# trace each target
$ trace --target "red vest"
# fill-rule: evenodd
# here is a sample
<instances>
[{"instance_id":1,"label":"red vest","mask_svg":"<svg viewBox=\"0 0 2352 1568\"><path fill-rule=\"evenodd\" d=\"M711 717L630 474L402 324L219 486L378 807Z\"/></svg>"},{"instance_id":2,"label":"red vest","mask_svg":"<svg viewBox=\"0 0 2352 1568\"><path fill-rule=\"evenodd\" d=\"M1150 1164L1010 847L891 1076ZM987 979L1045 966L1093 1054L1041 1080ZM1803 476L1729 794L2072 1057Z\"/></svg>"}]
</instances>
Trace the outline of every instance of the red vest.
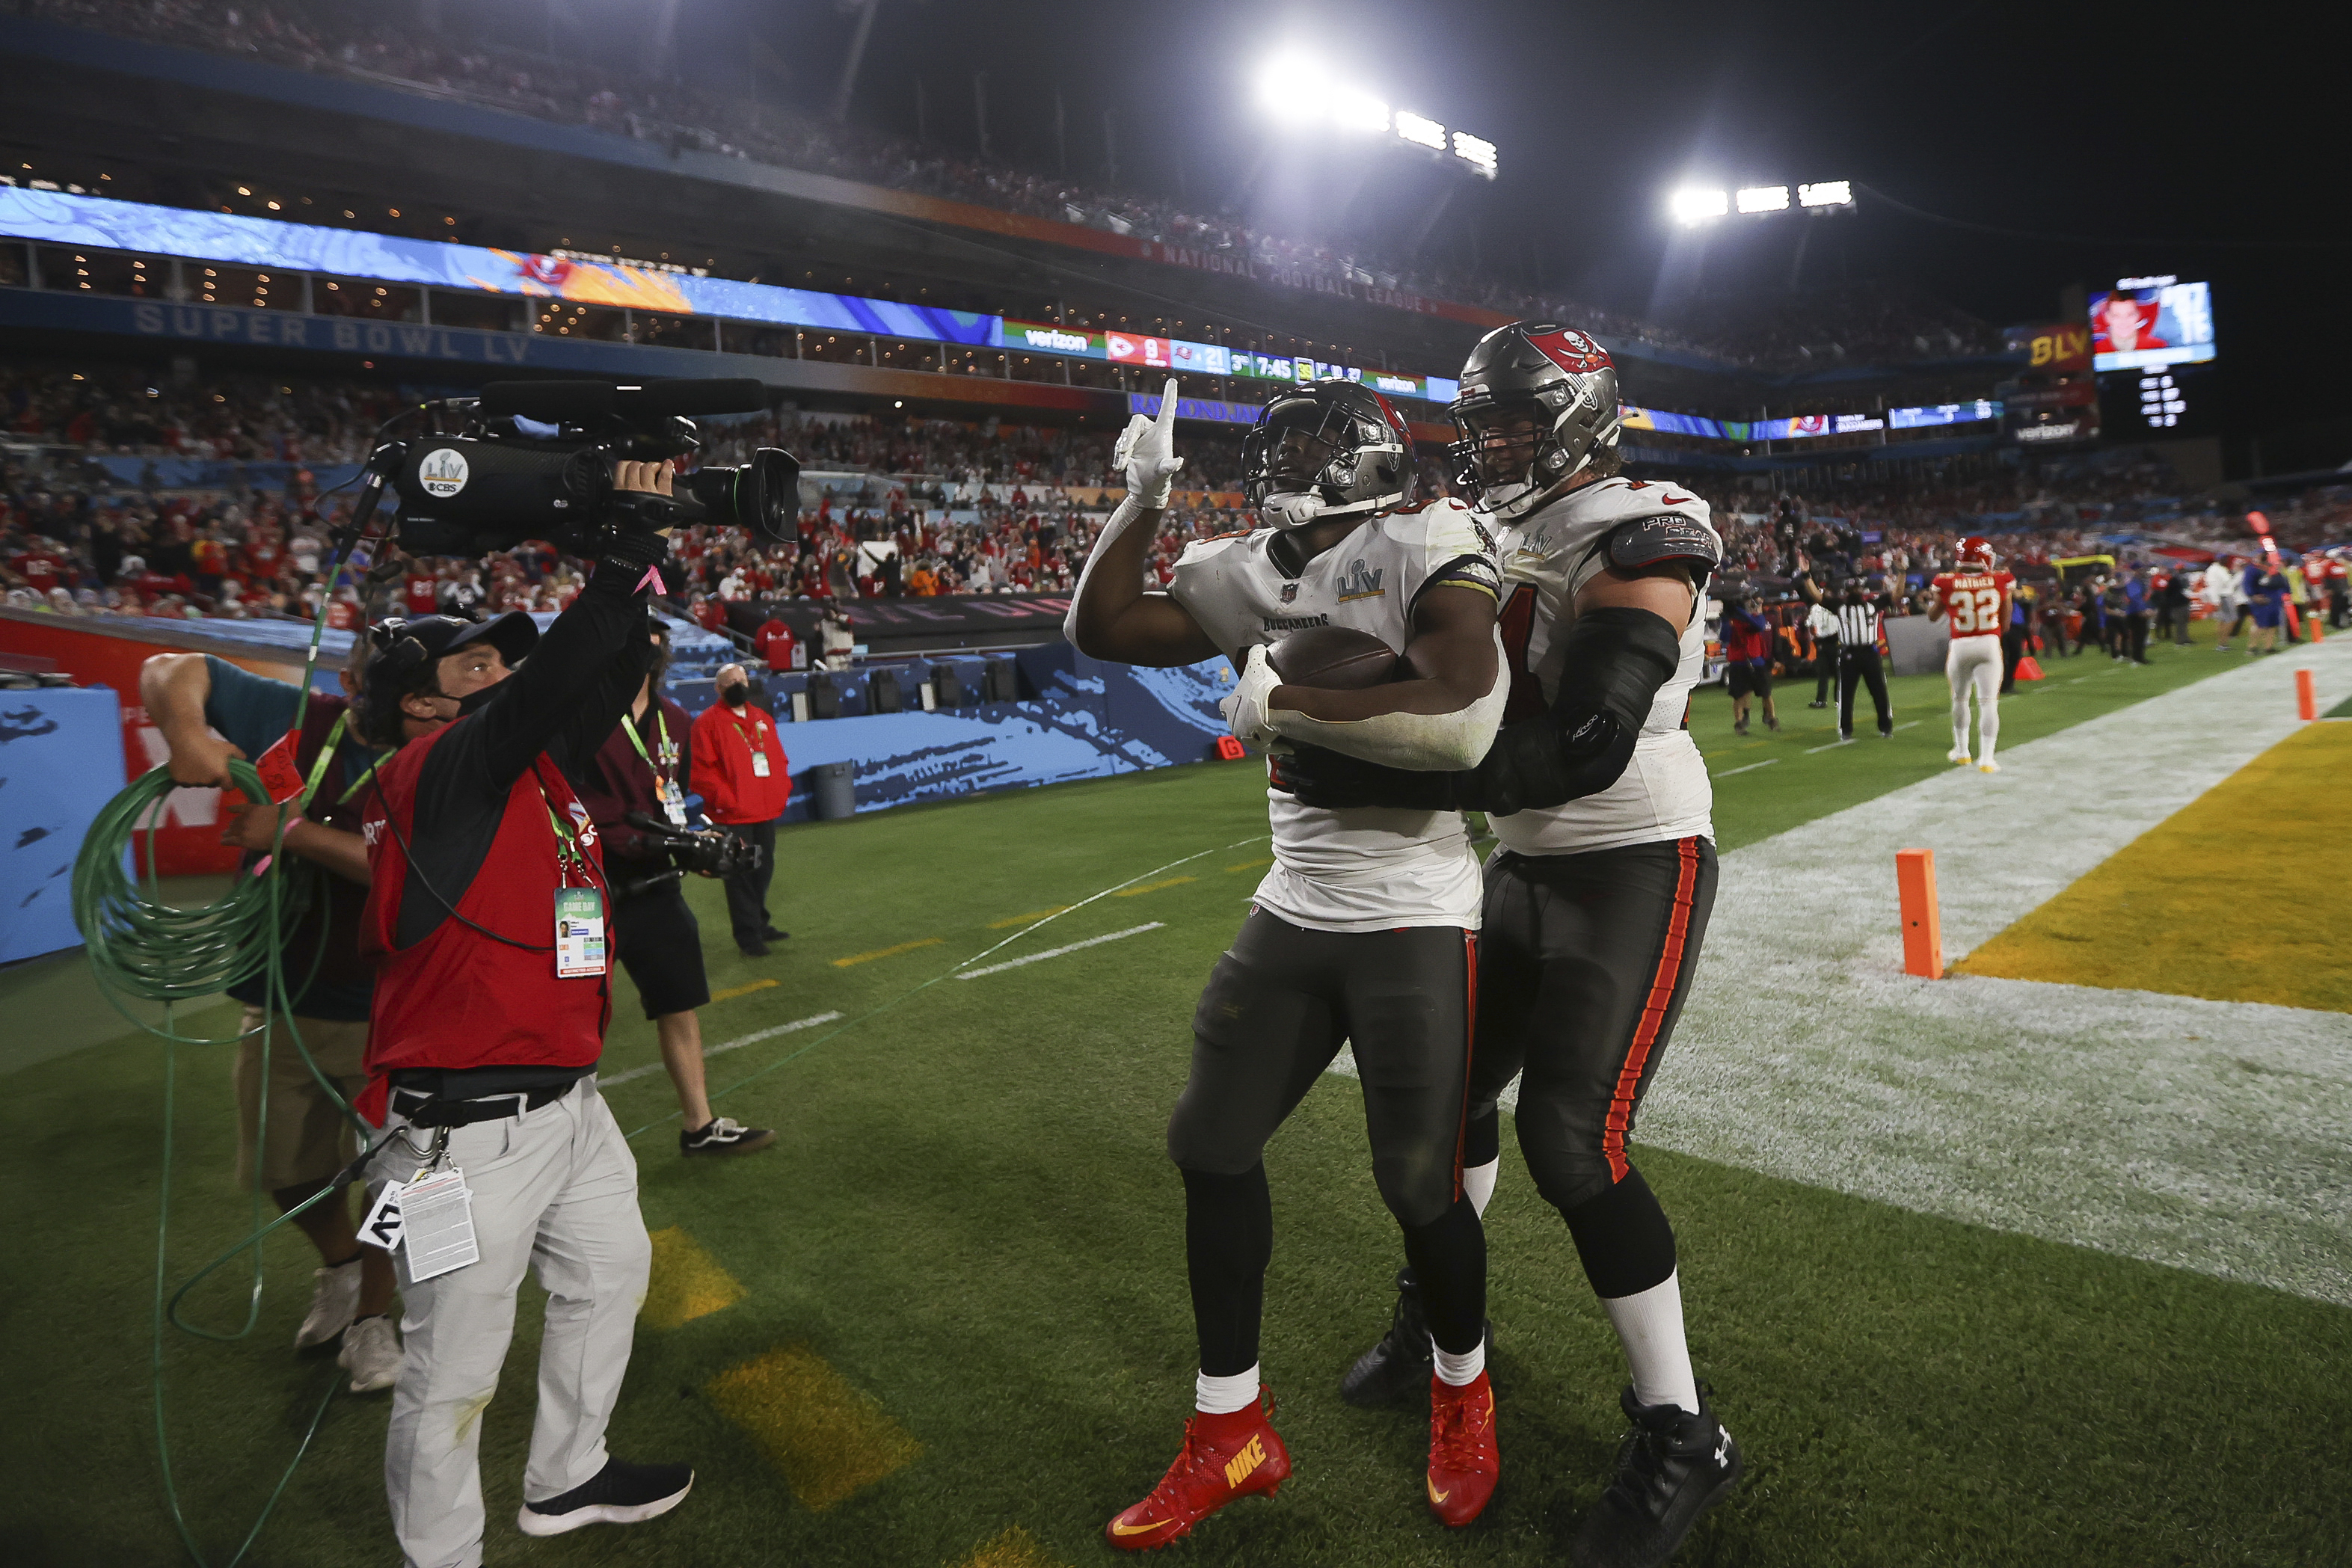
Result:
<instances>
[{"instance_id":1,"label":"red vest","mask_svg":"<svg viewBox=\"0 0 2352 1568\"><path fill-rule=\"evenodd\" d=\"M379 959L365 1069L375 1079L401 1068L465 1069L496 1065L589 1066L598 1060L611 1009L609 976L559 979L554 972L554 897L561 880L557 841L548 807L575 822L600 889L605 885L593 823L559 768L542 755L509 790L499 826L481 866L455 904L465 919L536 951L495 939L446 915L425 938L404 949L395 946L397 922L410 864L401 844L414 840L414 808L418 777L431 749L454 726L408 745L381 767L381 791L372 789L363 829L373 876L362 938L362 949ZM608 953L612 895L606 891Z\"/></svg>"}]
</instances>

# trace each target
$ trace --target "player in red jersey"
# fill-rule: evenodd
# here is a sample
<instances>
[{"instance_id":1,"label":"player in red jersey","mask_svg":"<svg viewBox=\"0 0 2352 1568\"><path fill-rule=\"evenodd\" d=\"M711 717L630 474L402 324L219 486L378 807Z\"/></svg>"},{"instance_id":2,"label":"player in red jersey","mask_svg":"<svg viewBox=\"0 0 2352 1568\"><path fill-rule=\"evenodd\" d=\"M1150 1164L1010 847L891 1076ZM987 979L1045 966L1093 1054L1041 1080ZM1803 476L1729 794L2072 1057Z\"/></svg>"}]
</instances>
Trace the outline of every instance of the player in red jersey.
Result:
<instances>
[{"instance_id":1,"label":"player in red jersey","mask_svg":"<svg viewBox=\"0 0 2352 1568\"><path fill-rule=\"evenodd\" d=\"M1974 762L1986 774L2000 771L1995 755L1999 728L1998 703L2003 668L2002 634L2011 616L2015 583L2013 574L2000 570L1989 539L1972 535L1961 541L1956 570L1936 574L1931 582L1929 617L1948 619L1951 627L1946 670L1952 698L1953 745L1948 759L1961 766L1972 762L1969 740L1970 692L1977 697L1979 746Z\"/></svg>"}]
</instances>

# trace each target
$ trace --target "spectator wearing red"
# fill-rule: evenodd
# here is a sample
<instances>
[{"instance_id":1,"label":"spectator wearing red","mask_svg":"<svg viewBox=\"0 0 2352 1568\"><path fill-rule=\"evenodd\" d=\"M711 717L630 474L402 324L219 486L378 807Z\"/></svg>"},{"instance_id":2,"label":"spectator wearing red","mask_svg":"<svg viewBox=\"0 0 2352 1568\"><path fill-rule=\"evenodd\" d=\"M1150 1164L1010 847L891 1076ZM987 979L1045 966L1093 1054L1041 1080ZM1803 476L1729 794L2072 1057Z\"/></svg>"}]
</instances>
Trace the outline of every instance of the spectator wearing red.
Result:
<instances>
[{"instance_id":1,"label":"spectator wearing red","mask_svg":"<svg viewBox=\"0 0 2352 1568\"><path fill-rule=\"evenodd\" d=\"M690 781L710 821L758 849L757 866L728 875L724 882L733 936L745 956L766 956L769 944L789 936L772 924L766 903L773 872L776 821L782 815L792 789L788 761L772 716L751 703L750 677L741 664L722 665L715 677L719 699L695 721L689 748Z\"/></svg>"},{"instance_id":2,"label":"spectator wearing red","mask_svg":"<svg viewBox=\"0 0 2352 1568\"><path fill-rule=\"evenodd\" d=\"M800 666L799 643L791 627L780 619L772 617L754 633L753 642L771 672L786 672Z\"/></svg>"}]
</instances>

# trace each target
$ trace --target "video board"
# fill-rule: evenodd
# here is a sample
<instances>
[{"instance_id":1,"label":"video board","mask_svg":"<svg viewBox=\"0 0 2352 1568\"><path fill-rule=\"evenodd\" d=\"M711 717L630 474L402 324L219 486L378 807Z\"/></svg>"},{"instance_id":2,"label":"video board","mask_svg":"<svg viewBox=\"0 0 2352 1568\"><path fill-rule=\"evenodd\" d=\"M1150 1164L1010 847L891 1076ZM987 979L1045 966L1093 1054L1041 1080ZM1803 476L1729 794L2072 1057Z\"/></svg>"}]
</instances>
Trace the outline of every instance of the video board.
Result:
<instances>
[{"instance_id":1,"label":"video board","mask_svg":"<svg viewBox=\"0 0 2352 1568\"><path fill-rule=\"evenodd\" d=\"M2216 347L2210 284L2186 281L2168 276L2121 278L2113 289L2092 294L2088 300L2095 369L2101 372L2207 361L2215 358Z\"/></svg>"}]
</instances>

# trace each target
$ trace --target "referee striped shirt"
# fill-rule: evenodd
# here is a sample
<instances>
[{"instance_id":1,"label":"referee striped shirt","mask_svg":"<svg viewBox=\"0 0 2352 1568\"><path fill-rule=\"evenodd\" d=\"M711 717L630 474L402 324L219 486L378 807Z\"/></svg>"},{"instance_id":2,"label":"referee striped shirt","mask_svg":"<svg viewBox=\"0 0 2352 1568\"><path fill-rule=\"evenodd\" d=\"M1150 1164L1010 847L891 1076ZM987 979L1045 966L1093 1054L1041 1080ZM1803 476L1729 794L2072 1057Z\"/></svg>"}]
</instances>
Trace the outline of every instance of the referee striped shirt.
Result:
<instances>
[{"instance_id":1,"label":"referee striped shirt","mask_svg":"<svg viewBox=\"0 0 2352 1568\"><path fill-rule=\"evenodd\" d=\"M1874 647L1879 632L1882 615L1881 610L1876 601L1866 601L1861 603L1843 602L1836 609L1840 636L1846 649Z\"/></svg>"}]
</instances>

